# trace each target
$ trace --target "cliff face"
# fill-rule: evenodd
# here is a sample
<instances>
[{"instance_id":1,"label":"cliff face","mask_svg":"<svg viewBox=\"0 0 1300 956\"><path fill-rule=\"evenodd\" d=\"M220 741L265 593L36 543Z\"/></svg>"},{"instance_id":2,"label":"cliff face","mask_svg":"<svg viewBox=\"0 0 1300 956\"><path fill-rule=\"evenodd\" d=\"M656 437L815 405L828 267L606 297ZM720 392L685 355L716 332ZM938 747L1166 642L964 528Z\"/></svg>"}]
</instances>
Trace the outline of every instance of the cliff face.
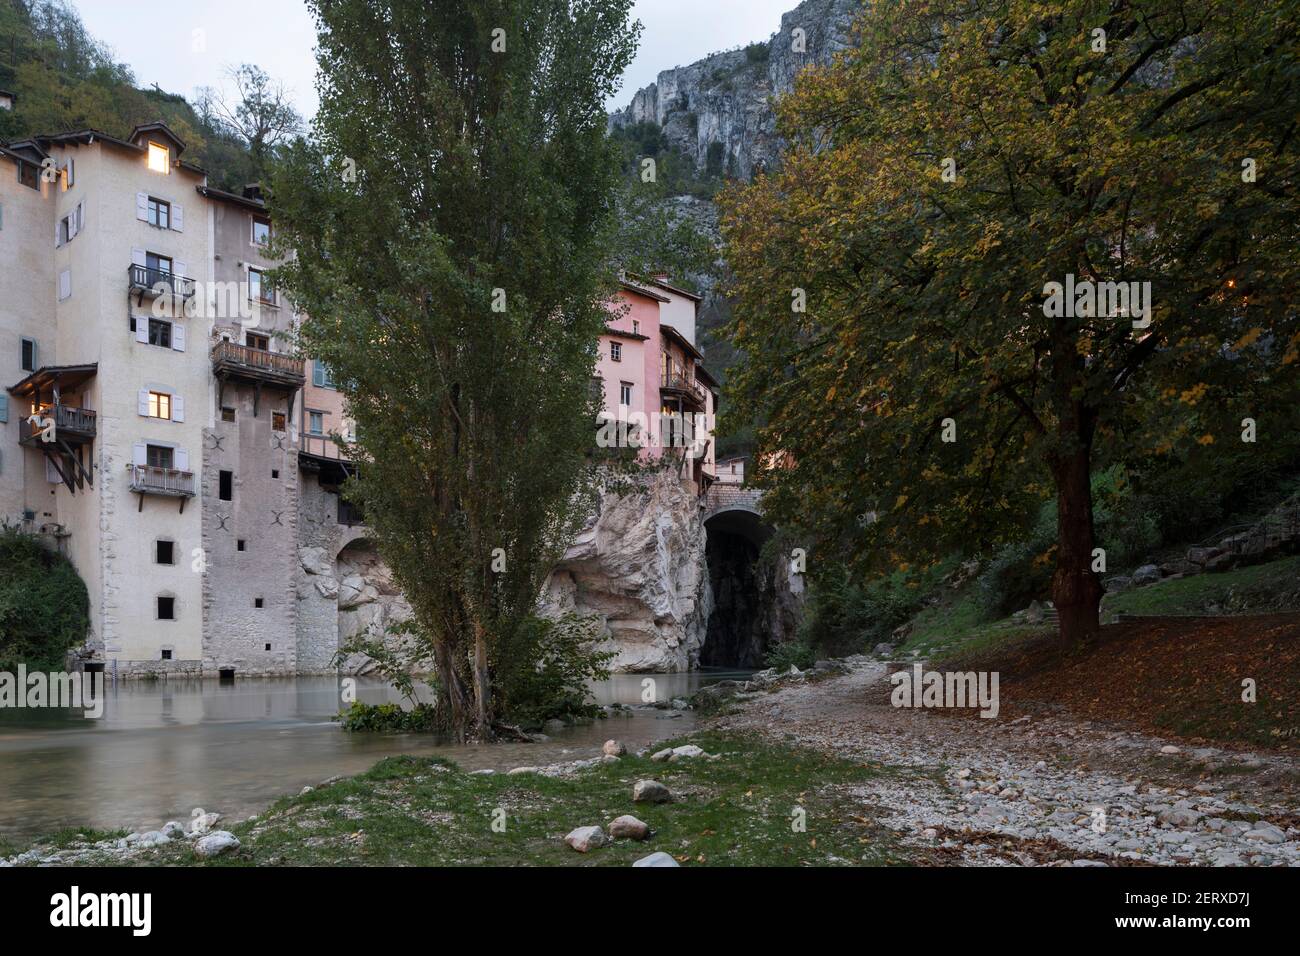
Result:
<instances>
[{"instance_id":1,"label":"cliff face","mask_svg":"<svg viewBox=\"0 0 1300 956\"><path fill-rule=\"evenodd\" d=\"M698 501L670 472L661 472L630 493L603 495L595 512L548 580L543 596L543 612L553 614L573 612L596 619L601 625L606 648L617 654L610 667L614 672L679 672L697 668L711 609L711 596L705 556L706 537Z\"/></svg>"},{"instance_id":2,"label":"cliff face","mask_svg":"<svg viewBox=\"0 0 1300 956\"><path fill-rule=\"evenodd\" d=\"M610 115L610 125L613 129L650 121L661 127L670 144L705 168L711 144L721 144L720 171L747 180L757 165L772 166L778 158L781 146L770 99L792 90L797 72L811 65L828 63L835 53L848 47L851 25L864 6L863 0L807 0L781 18L780 30L764 43L756 43L745 49L714 54L696 63L659 72L657 82L637 92L628 106ZM804 32L803 53L794 49L797 28Z\"/></svg>"}]
</instances>

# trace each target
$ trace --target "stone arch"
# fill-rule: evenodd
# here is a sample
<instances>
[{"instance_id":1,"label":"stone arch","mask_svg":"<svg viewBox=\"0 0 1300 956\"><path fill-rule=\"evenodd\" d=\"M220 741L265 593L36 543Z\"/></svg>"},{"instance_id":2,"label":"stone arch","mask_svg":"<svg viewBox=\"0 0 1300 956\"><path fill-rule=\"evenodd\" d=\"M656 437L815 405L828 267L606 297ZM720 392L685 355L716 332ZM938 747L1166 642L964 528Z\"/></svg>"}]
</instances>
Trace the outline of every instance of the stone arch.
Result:
<instances>
[{"instance_id":1,"label":"stone arch","mask_svg":"<svg viewBox=\"0 0 1300 956\"><path fill-rule=\"evenodd\" d=\"M761 557L762 548L775 530L763 520L755 497L725 502L706 510L706 558L712 594L712 608L700 654L700 666L749 669L762 667L767 650L774 637L770 627L776 569Z\"/></svg>"}]
</instances>

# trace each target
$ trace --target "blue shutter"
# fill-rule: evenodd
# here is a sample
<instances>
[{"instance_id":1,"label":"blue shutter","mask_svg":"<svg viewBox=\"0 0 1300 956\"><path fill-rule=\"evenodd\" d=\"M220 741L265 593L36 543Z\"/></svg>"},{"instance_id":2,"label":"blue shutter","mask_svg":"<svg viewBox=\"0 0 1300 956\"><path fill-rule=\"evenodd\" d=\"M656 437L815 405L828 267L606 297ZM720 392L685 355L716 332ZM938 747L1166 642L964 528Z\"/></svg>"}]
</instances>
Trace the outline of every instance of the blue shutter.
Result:
<instances>
[{"instance_id":1,"label":"blue shutter","mask_svg":"<svg viewBox=\"0 0 1300 956\"><path fill-rule=\"evenodd\" d=\"M0 423L8 423L9 407L9 401L8 396L4 394L0 394Z\"/></svg>"},{"instance_id":2,"label":"blue shutter","mask_svg":"<svg viewBox=\"0 0 1300 956\"><path fill-rule=\"evenodd\" d=\"M313 385L317 387L324 387L324 382L323 367L319 360L313 360Z\"/></svg>"}]
</instances>

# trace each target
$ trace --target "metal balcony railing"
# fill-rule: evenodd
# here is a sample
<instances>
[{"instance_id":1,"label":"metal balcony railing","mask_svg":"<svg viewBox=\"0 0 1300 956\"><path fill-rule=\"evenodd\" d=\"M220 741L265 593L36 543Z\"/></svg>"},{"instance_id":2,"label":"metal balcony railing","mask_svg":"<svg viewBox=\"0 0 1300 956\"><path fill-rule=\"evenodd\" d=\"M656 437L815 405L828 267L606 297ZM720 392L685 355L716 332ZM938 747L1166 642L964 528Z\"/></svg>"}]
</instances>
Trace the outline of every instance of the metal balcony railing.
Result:
<instances>
[{"instance_id":1,"label":"metal balcony railing","mask_svg":"<svg viewBox=\"0 0 1300 956\"><path fill-rule=\"evenodd\" d=\"M195 495L195 477L193 472L148 465L131 465L130 487L132 491L148 494L191 497Z\"/></svg>"},{"instance_id":2,"label":"metal balcony railing","mask_svg":"<svg viewBox=\"0 0 1300 956\"><path fill-rule=\"evenodd\" d=\"M194 280L165 270L134 264L128 267L129 287L154 295L173 295L188 300L194 295L195 287Z\"/></svg>"}]
</instances>

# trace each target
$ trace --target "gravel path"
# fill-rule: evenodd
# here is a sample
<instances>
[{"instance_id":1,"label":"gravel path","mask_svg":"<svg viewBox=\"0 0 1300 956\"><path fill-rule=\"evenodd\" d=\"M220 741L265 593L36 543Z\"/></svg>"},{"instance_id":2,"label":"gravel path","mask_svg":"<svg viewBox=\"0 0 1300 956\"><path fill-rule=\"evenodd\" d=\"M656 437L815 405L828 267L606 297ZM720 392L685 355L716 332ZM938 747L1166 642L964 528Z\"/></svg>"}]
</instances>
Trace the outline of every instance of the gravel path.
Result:
<instances>
[{"instance_id":1,"label":"gravel path","mask_svg":"<svg viewBox=\"0 0 1300 956\"><path fill-rule=\"evenodd\" d=\"M914 846L932 848L935 862L947 864L1062 865L1221 865L1300 866L1300 759L1290 754L1264 754L1174 743L1120 728L1048 713L1009 720L954 717L939 712L894 708L888 704L887 675L898 667L856 658L847 674L813 682L800 680L736 697L738 710L713 722L722 728L752 731L882 766L877 783L854 791L870 814Z\"/></svg>"}]
</instances>

